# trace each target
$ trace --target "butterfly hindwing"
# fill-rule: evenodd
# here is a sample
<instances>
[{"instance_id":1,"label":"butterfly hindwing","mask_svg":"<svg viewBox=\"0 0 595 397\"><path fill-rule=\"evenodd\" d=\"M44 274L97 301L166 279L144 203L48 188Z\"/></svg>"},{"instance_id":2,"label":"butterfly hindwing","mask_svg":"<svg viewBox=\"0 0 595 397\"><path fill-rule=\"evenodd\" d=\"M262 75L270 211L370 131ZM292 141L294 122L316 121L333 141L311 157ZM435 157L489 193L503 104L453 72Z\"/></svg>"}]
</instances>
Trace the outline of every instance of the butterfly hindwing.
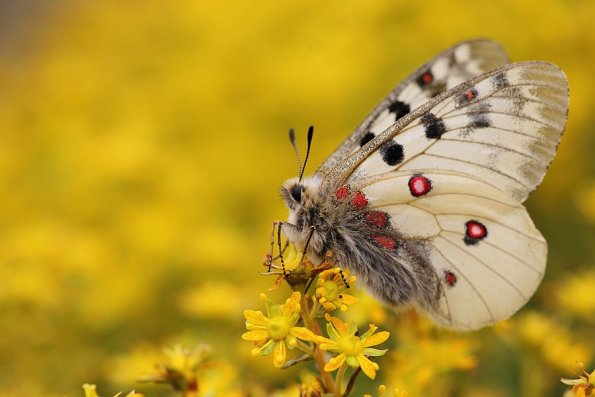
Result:
<instances>
[{"instance_id":1,"label":"butterfly hindwing","mask_svg":"<svg viewBox=\"0 0 595 397\"><path fill-rule=\"evenodd\" d=\"M427 170L413 175L409 173L395 172L360 181L357 187L368 200L370 213L386 213L393 229L398 230L404 239L418 242L426 253L426 258L438 276L441 292L439 301L418 301L417 305L431 316L436 323L450 328L465 329L474 329L493 323L514 313L532 296L543 275L546 263L547 245L523 206L511 196L488 184L468 176L441 170Z\"/></svg>"},{"instance_id":2,"label":"butterfly hindwing","mask_svg":"<svg viewBox=\"0 0 595 397\"><path fill-rule=\"evenodd\" d=\"M452 88L461 83L509 62L503 49L495 42L488 40L472 40L455 45L434 58L414 72L385 97L356 130L334 152L321 166L317 172L323 174L327 172L340 161L392 125L399 119L442 92Z\"/></svg>"}]
</instances>

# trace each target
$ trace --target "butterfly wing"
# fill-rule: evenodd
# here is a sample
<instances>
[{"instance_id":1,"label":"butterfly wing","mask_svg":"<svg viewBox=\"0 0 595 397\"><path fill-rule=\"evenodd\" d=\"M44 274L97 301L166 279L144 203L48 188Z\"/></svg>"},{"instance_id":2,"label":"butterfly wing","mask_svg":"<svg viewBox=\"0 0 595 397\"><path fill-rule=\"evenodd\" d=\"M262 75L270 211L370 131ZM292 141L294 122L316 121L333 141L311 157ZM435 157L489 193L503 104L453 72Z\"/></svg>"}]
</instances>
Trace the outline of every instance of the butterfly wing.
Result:
<instances>
[{"instance_id":1,"label":"butterfly wing","mask_svg":"<svg viewBox=\"0 0 595 397\"><path fill-rule=\"evenodd\" d=\"M397 170L415 172L428 169L443 169L475 177L509 194L522 203L530 193L540 183L555 153L565 126L568 107L568 85L564 74L557 66L543 62L523 62L503 66L460 85L434 98L397 122L358 150L340 162L324 176L323 183L328 190L345 183L353 183L360 179Z\"/></svg>"},{"instance_id":2,"label":"butterfly wing","mask_svg":"<svg viewBox=\"0 0 595 397\"><path fill-rule=\"evenodd\" d=\"M433 300L417 296L417 304L439 324L458 329L476 329L508 317L521 307L534 292L544 272L548 246L521 204L541 181L554 155L565 126L568 104L568 86L563 72L552 64L541 62L525 62L503 66L444 92L405 116L322 175L322 191L337 192L344 186L358 192L361 202L388 215L393 229L420 252L420 256L432 266L439 280L440 297Z\"/></svg>"},{"instance_id":3,"label":"butterfly wing","mask_svg":"<svg viewBox=\"0 0 595 397\"><path fill-rule=\"evenodd\" d=\"M439 324L446 327L460 329L476 329L512 315L532 296L543 276L546 263L547 244L531 220L525 208L515 199L495 187L468 176L441 170L433 170L412 175L407 172L394 172L360 181L358 188L370 202L369 211L387 213L392 227L400 232L405 239L419 242L425 256L438 276L441 292L438 302L418 300L417 304Z\"/></svg>"},{"instance_id":4,"label":"butterfly wing","mask_svg":"<svg viewBox=\"0 0 595 397\"><path fill-rule=\"evenodd\" d=\"M399 119L442 92L452 88L461 83L495 68L508 63L508 59L503 49L493 41L479 39L460 43L448 49L431 60L414 72L385 97L356 130L327 159L320 167L317 172L324 175L341 160L392 125Z\"/></svg>"}]
</instances>

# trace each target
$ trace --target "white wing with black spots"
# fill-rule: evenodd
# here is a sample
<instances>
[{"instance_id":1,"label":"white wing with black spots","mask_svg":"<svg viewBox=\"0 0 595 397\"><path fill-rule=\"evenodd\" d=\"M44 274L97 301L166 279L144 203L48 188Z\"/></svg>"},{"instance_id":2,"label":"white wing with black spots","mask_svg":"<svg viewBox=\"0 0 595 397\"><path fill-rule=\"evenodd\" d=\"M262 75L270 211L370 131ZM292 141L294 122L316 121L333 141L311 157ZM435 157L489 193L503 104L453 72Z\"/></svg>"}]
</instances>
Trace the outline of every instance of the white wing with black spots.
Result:
<instances>
[{"instance_id":1,"label":"white wing with black spots","mask_svg":"<svg viewBox=\"0 0 595 397\"><path fill-rule=\"evenodd\" d=\"M526 62L507 65L462 84L434 99L397 123L340 163L325 176L327 185L352 184L359 179L397 170L415 172L420 169L443 169L475 177L507 193L522 202L541 181L554 155L565 126L568 103L567 81L562 71L554 65L542 62Z\"/></svg>"},{"instance_id":2,"label":"white wing with black spots","mask_svg":"<svg viewBox=\"0 0 595 397\"><path fill-rule=\"evenodd\" d=\"M456 45L438 55L414 72L385 97L356 130L348 137L318 169L317 173L325 173L332 168L342 159L365 144L391 126L398 120L428 101L433 97L464 82L495 68L508 63L508 59L502 47L493 41L485 40L471 40Z\"/></svg>"}]
</instances>

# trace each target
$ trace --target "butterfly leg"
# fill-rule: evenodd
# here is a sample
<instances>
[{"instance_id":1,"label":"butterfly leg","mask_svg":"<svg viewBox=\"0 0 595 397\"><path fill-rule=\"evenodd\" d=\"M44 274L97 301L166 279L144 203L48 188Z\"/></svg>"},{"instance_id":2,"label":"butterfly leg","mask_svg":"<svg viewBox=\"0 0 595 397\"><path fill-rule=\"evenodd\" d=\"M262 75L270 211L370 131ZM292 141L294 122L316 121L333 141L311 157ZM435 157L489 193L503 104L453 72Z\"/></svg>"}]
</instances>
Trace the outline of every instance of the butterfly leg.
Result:
<instances>
[{"instance_id":1,"label":"butterfly leg","mask_svg":"<svg viewBox=\"0 0 595 397\"><path fill-rule=\"evenodd\" d=\"M287 241L286 240L284 246L283 244L282 254L286 254L285 253L289 245L289 242ZM271 259L275 260L279 259L281 254L279 254L275 256Z\"/></svg>"},{"instance_id":2,"label":"butterfly leg","mask_svg":"<svg viewBox=\"0 0 595 397\"><path fill-rule=\"evenodd\" d=\"M284 222L278 222L277 231L277 241L279 253L279 257L281 264L284 277L287 274L284 261L282 248L281 243L281 230L283 223Z\"/></svg>"},{"instance_id":3,"label":"butterfly leg","mask_svg":"<svg viewBox=\"0 0 595 397\"><path fill-rule=\"evenodd\" d=\"M270 242L270 253L266 256L266 260L265 264L268 268L267 271L268 274L271 270L271 268L279 268L273 264L273 261L281 258L286 249L288 245L287 240L284 247L281 251L281 248L278 256L274 256L275 237L275 232L278 227L280 230L281 221L274 221L272 224Z\"/></svg>"}]
</instances>

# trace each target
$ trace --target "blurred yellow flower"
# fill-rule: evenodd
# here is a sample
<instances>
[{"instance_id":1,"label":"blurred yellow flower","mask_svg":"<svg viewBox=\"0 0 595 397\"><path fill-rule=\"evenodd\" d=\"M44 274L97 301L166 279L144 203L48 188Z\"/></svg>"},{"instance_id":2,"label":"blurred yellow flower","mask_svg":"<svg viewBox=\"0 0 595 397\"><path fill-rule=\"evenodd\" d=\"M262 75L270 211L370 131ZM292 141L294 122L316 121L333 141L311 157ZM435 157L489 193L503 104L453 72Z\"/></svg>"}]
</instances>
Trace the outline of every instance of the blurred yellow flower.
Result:
<instances>
[{"instance_id":1,"label":"blurred yellow flower","mask_svg":"<svg viewBox=\"0 0 595 397\"><path fill-rule=\"evenodd\" d=\"M301 373L301 381L299 393L299 397L320 397L324 393L324 389L320 381L317 377L310 373Z\"/></svg>"},{"instance_id":2,"label":"blurred yellow flower","mask_svg":"<svg viewBox=\"0 0 595 397\"><path fill-rule=\"evenodd\" d=\"M589 361L592 356L592 352L589 346L577 340L574 336L572 331L566 328L562 324L551 319L542 314L535 312L530 312L522 316L517 318L518 325L516 330L522 340L539 349L539 351L548 364L561 371L567 371L568 365L577 362L582 362Z\"/></svg>"},{"instance_id":3,"label":"blurred yellow flower","mask_svg":"<svg viewBox=\"0 0 595 397\"><path fill-rule=\"evenodd\" d=\"M157 364L155 373L142 376L139 380L142 382L152 382L169 384L174 390L183 391L191 394L184 394L190 396L198 395L199 386L198 377L198 373L201 366L206 363L211 353L211 347L205 344L200 344L192 350L185 348L180 344L176 344L171 348L165 348L164 353L167 359L166 363Z\"/></svg>"},{"instance_id":4,"label":"blurred yellow flower","mask_svg":"<svg viewBox=\"0 0 595 397\"><path fill-rule=\"evenodd\" d=\"M84 384L83 387L85 393L85 397L99 397L96 391L96 385L92 384ZM135 392L136 391L132 391L125 396L127 397L143 397L143 395ZM117 394L113 397L119 397L121 396L121 392Z\"/></svg>"},{"instance_id":5,"label":"blurred yellow flower","mask_svg":"<svg viewBox=\"0 0 595 397\"><path fill-rule=\"evenodd\" d=\"M341 274L341 269L337 268L333 268L324 271L320 274L317 280L317 285L315 293L316 298L326 311L330 312L338 308L342 311L346 311L348 306L352 305L359 300L355 297L344 292L347 291L348 285L352 285L355 281L357 277L353 276L349 277L349 274L347 270L343 271L344 275Z\"/></svg>"},{"instance_id":6,"label":"blurred yellow flower","mask_svg":"<svg viewBox=\"0 0 595 397\"><path fill-rule=\"evenodd\" d=\"M257 347L252 350L252 354L256 355L260 354L264 356L273 353L273 362L276 367L282 367L286 359L286 352L287 348L294 348L298 343L297 338L305 340L311 340L315 337L311 331L305 328L295 326L300 318L300 306L299 302L302 295L298 292L293 292L290 298L282 305L276 304L267 298L265 303L267 313L266 317L261 311L247 310L243 311L246 319L246 327L249 331L242 335L242 339L253 342Z\"/></svg>"},{"instance_id":7,"label":"blurred yellow flower","mask_svg":"<svg viewBox=\"0 0 595 397\"><path fill-rule=\"evenodd\" d=\"M373 362L366 357L368 356L381 356L385 354L387 350L382 350L371 347L385 342L389 336L389 332L383 331L376 333L377 327L370 323L369 330L361 336L356 336L357 328L354 324L349 325L335 317L330 317L327 327L327 332L330 338L317 337L316 342L320 344L321 349L339 354L328 361L323 370L330 372L338 369L345 364L355 368L360 367L369 378L374 379L379 368L378 364Z\"/></svg>"},{"instance_id":8,"label":"blurred yellow flower","mask_svg":"<svg viewBox=\"0 0 595 397\"><path fill-rule=\"evenodd\" d=\"M571 275L561 282L555 290L558 303L565 311L582 317L588 320L592 320L595 313L595 271L591 270L583 273Z\"/></svg>"}]
</instances>

